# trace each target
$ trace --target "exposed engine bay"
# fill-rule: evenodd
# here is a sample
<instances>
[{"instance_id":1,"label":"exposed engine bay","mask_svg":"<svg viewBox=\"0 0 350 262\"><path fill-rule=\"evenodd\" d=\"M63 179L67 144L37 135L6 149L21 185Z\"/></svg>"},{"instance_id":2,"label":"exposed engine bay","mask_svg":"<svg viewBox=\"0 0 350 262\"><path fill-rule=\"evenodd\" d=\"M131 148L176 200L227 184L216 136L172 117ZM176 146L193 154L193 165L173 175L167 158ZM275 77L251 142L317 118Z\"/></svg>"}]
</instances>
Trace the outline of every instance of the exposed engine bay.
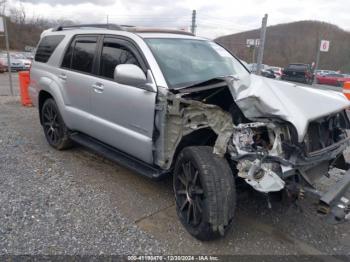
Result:
<instances>
[{"instance_id":1,"label":"exposed engine bay","mask_svg":"<svg viewBox=\"0 0 350 262\"><path fill-rule=\"evenodd\" d=\"M343 105L338 106L337 110L327 115L308 120L307 124L299 122L299 126L305 126L305 130L301 141L300 128L285 120L292 118L288 116L283 118L268 111L265 116L261 118L262 107L259 107L259 114L255 117L246 117L238 103L233 100L234 96L227 81L223 83L214 81L202 87L195 87L173 93L160 94L158 107L167 110L160 110L157 116L156 126L160 130L156 145L158 149L155 153L156 163L163 168L171 168L174 157L181 148L184 140L189 137L192 143L207 145L213 145L214 153L226 158L236 168L236 175L256 190L263 193L278 192L289 187L290 182L301 184L312 184L310 179L307 171L322 163L326 163L326 168L317 174L317 178L328 174L329 169L333 167L330 163L344 158L342 153L349 144L349 138L346 131L350 128L349 120L343 106L347 102L343 100ZM204 134L200 136L191 136L198 133ZM253 111L249 108L249 114Z\"/></svg>"}]
</instances>

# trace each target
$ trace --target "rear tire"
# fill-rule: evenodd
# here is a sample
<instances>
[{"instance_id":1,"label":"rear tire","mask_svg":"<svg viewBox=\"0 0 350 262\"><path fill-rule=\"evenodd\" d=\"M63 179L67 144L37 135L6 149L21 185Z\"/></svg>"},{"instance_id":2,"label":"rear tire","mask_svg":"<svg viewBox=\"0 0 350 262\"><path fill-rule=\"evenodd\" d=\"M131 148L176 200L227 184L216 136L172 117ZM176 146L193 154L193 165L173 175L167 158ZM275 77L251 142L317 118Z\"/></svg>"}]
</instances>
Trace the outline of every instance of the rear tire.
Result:
<instances>
[{"instance_id":1,"label":"rear tire","mask_svg":"<svg viewBox=\"0 0 350 262\"><path fill-rule=\"evenodd\" d=\"M51 146L58 150L63 150L72 147L72 142L69 137L69 131L66 126L61 116L55 101L49 97L44 103L41 110L41 123L42 123L46 139Z\"/></svg>"},{"instance_id":2,"label":"rear tire","mask_svg":"<svg viewBox=\"0 0 350 262\"><path fill-rule=\"evenodd\" d=\"M192 236L202 241L206 241L215 239L225 235L232 224L234 212L236 204L236 194L234 178L228 162L224 159L213 154L213 147L199 146L197 147L188 147L182 150L176 161L173 179L173 183L176 202L176 209L178 217L185 228Z\"/></svg>"}]
</instances>

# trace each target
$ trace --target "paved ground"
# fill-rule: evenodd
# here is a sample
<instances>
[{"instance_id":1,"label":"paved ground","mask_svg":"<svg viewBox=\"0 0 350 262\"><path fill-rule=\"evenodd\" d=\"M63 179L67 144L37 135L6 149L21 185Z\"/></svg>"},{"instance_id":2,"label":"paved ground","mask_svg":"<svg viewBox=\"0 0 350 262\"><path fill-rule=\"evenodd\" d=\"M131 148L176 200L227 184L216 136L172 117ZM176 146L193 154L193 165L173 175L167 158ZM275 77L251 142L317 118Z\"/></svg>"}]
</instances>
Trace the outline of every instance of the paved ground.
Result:
<instances>
[{"instance_id":1,"label":"paved ground","mask_svg":"<svg viewBox=\"0 0 350 262\"><path fill-rule=\"evenodd\" d=\"M40 126L36 109L21 107L18 98L2 96L0 100L0 254L142 254L147 253L164 254L315 254L350 255L350 223L333 226L326 223L313 212L313 205L309 200L303 203L301 212L293 207L288 208L275 203L272 210L268 209L265 199L260 194L250 191L239 193L239 197L235 225L226 238L208 243L199 242L188 235L178 221L176 216L170 178L160 182L154 182L139 176L80 147L76 147L68 151L56 151L47 145ZM0 91L3 83L0 77ZM324 261L330 261L325 256Z\"/></svg>"}]
</instances>

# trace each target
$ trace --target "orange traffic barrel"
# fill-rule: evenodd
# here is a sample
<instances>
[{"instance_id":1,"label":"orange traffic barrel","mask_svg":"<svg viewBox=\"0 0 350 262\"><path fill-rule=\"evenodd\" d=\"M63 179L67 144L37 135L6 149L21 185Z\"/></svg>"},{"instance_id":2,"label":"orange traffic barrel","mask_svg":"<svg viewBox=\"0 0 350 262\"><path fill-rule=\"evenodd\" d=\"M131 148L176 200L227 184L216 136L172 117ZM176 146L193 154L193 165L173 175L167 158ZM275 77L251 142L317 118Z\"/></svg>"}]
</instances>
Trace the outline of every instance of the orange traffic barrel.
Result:
<instances>
[{"instance_id":1,"label":"orange traffic barrel","mask_svg":"<svg viewBox=\"0 0 350 262\"><path fill-rule=\"evenodd\" d=\"M20 93L21 98L21 102L23 106L32 106L32 102L29 96L29 91L28 91L30 80L30 76L29 71L21 71L23 72L19 72Z\"/></svg>"}]
</instances>

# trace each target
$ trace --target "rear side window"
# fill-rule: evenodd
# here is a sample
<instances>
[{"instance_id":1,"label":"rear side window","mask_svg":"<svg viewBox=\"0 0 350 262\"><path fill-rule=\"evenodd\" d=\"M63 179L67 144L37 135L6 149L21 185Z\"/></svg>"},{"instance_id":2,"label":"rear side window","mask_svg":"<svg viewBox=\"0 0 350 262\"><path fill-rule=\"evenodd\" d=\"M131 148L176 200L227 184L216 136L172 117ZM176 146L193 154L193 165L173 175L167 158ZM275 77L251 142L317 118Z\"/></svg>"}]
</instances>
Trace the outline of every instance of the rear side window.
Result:
<instances>
[{"instance_id":1,"label":"rear side window","mask_svg":"<svg viewBox=\"0 0 350 262\"><path fill-rule=\"evenodd\" d=\"M112 40L105 39L103 45L100 70L100 75L109 78L113 79L114 71L116 66L122 64L134 64L140 66L135 55L126 47Z\"/></svg>"},{"instance_id":2,"label":"rear side window","mask_svg":"<svg viewBox=\"0 0 350 262\"><path fill-rule=\"evenodd\" d=\"M43 38L42 39L37 49L35 57L35 61L45 63L49 60L51 56L59 44L60 44L64 37L63 35L54 35L50 36L46 36Z\"/></svg>"},{"instance_id":3,"label":"rear side window","mask_svg":"<svg viewBox=\"0 0 350 262\"><path fill-rule=\"evenodd\" d=\"M68 68L74 70L86 73L92 73L93 64L97 46L97 37L93 36L77 36L66 51L62 63L62 67Z\"/></svg>"}]
</instances>

